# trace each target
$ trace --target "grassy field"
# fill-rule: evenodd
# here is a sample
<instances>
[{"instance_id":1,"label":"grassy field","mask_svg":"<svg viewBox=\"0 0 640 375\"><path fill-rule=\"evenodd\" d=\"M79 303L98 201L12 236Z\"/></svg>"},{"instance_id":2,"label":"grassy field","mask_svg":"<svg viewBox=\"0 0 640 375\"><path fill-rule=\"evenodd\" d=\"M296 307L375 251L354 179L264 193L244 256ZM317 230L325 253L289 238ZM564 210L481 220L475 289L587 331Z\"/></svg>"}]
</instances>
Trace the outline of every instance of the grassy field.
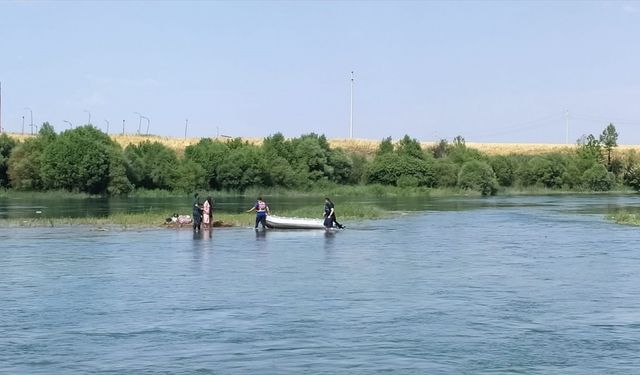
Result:
<instances>
[{"instance_id":1,"label":"grassy field","mask_svg":"<svg viewBox=\"0 0 640 375\"><path fill-rule=\"evenodd\" d=\"M505 155L514 153L521 154L536 154L560 151L564 151L574 149L576 145L556 144L520 143L488 143L466 142L467 146L491 155ZM175 150L180 156L187 146L197 143L201 139L196 137L189 138L173 137L149 135L150 136L130 134L111 134L112 138L125 148L128 144L137 144L146 140L159 142ZM374 154L381 140L359 139L336 139L329 139L329 143L332 147L341 148L349 152L357 152L369 156ZM640 145L622 145L616 148L615 152L624 152L630 150L635 150L640 151ZM8 134L18 140L23 140L32 136L12 133ZM253 144L262 144L262 138L242 138ZM434 142L426 141L421 141L422 148L427 148L434 145ZM224 140L229 139L220 137L219 140Z\"/></svg>"}]
</instances>

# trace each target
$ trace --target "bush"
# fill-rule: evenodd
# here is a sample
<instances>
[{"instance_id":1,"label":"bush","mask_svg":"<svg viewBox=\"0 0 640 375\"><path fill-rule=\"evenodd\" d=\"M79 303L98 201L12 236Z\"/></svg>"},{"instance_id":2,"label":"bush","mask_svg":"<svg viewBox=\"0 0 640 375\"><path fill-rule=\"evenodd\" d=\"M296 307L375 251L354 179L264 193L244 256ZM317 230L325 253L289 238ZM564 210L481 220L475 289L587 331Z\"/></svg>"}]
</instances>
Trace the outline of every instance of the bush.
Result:
<instances>
[{"instance_id":1,"label":"bush","mask_svg":"<svg viewBox=\"0 0 640 375\"><path fill-rule=\"evenodd\" d=\"M505 187L512 186L515 180L515 175L516 165L512 158L506 156L500 155L489 158L489 163L492 168L500 185Z\"/></svg>"},{"instance_id":2,"label":"bush","mask_svg":"<svg viewBox=\"0 0 640 375\"><path fill-rule=\"evenodd\" d=\"M92 126L88 125L71 130L66 131L49 142L42 153L40 174L45 189L62 189L70 191L83 192L94 194L106 193L109 185L111 160L115 152L120 150L119 146L112 141L108 136Z\"/></svg>"},{"instance_id":3,"label":"bush","mask_svg":"<svg viewBox=\"0 0 640 375\"><path fill-rule=\"evenodd\" d=\"M398 180L402 177L413 177L417 180L418 186L422 186L431 187L435 186L436 180L433 164L427 161L406 156L402 156L395 153L384 154L375 158L369 166L367 174L367 181L370 183L378 183L386 185L398 185Z\"/></svg>"},{"instance_id":4,"label":"bush","mask_svg":"<svg viewBox=\"0 0 640 375\"><path fill-rule=\"evenodd\" d=\"M398 178L396 182L396 186L403 188L414 187L418 187L420 182L419 181L415 176L403 175Z\"/></svg>"},{"instance_id":5,"label":"bush","mask_svg":"<svg viewBox=\"0 0 640 375\"><path fill-rule=\"evenodd\" d=\"M567 159L563 156L559 154L550 154L542 156L536 156L532 158L518 169L518 175L521 182L524 186L529 186L538 184L548 188L561 188L563 184L566 170Z\"/></svg>"},{"instance_id":6,"label":"bush","mask_svg":"<svg viewBox=\"0 0 640 375\"><path fill-rule=\"evenodd\" d=\"M206 183L208 188L213 189L221 188L219 187L217 175L217 166L223 162L229 151L228 145L219 141L214 141L209 138L205 138L200 140L197 144L188 146L185 149L184 158L192 161L198 164L204 170Z\"/></svg>"},{"instance_id":7,"label":"bush","mask_svg":"<svg viewBox=\"0 0 640 375\"><path fill-rule=\"evenodd\" d=\"M0 187L9 187L8 164L11 153L13 149L16 145L16 141L8 136L8 135L4 133L0 135Z\"/></svg>"},{"instance_id":8,"label":"bush","mask_svg":"<svg viewBox=\"0 0 640 375\"><path fill-rule=\"evenodd\" d=\"M434 164L434 169L436 178L436 182L435 186L440 187L456 187L458 180L459 169L458 165L445 159L437 159Z\"/></svg>"},{"instance_id":9,"label":"bush","mask_svg":"<svg viewBox=\"0 0 640 375\"><path fill-rule=\"evenodd\" d=\"M601 164L594 164L591 168L585 171L582 177L583 185L584 183L585 188L594 191L607 191L611 190L614 185L615 179L614 175L610 172L608 172L605 166Z\"/></svg>"},{"instance_id":10,"label":"bush","mask_svg":"<svg viewBox=\"0 0 640 375\"><path fill-rule=\"evenodd\" d=\"M261 149L251 146L252 147L236 148L231 150L223 162L217 167L218 185L224 189L242 191L254 186L263 186L268 179L264 157Z\"/></svg>"},{"instance_id":11,"label":"bush","mask_svg":"<svg viewBox=\"0 0 640 375\"><path fill-rule=\"evenodd\" d=\"M125 149L124 153L128 168L128 178L133 183L136 188L155 189L162 189L167 190L171 188L178 177L178 159L175 151L158 142L144 141L137 145L128 145Z\"/></svg>"},{"instance_id":12,"label":"bush","mask_svg":"<svg viewBox=\"0 0 640 375\"><path fill-rule=\"evenodd\" d=\"M464 163L459 173L458 182L459 188L478 191L483 195L493 195L497 192L498 184L494 171L491 168L487 163L479 161L471 161Z\"/></svg>"}]
</instances>

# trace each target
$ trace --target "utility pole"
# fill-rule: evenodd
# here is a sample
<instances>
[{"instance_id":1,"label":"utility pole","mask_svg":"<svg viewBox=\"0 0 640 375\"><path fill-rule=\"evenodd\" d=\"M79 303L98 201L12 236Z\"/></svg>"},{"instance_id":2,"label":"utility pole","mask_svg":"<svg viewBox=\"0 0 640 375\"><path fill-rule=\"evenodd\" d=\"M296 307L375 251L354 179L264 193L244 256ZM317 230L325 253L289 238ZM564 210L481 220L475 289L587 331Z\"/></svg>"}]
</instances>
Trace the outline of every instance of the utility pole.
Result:
<instances>
[{"instance_id":1,"label":"utility pole","mask_svg":"<svg viewBox=\"0 0 640 375\"><path fill-rule=\"evenodd\" d=\"M30 112L30 123L31 133L33 136L33 113L31 109L32 108L26 107L25 106L25 110L29 110Z\"/></svg>"},{"instance_id":2,"label":"utility pole","mask_svg":"<svg viewBox=\"0 0 640 375\"><path fill-rule=\"evenodd\" d=\"M184 137L186 141L187 135L188 119L185 119L185 124Z\"/></svg>"},{"instance_id":3,"label":"utility pole","mask_svg":"<svg viewBox=\"0 0 640 375\"><path fill-rule=\"evenodd\" d=\"M144 116L141 117L143 118L147 121L146 136L149 136L149 132L150 120L148 117Z\"/></svg>"},{"instance_id":4,"label":"utility pole","mask_svg":"<svg viewBox=\"0 0 640 375\"><path fill-rule=\"evenodd\" d=\"M85 110L83 111L88 113L88 123L86 124L91 125L91 112L87 110Z\"/></svg>"},{"instance_id":5,"label":"utility pole","mask_svg":"<svg viewBox=\"0 0 640 375\"><path fill-rule=\"evenodd\" d=\"M565 142L568 146L569 142L569 112L567 108L565 111L566 133L566 140Z\"/></svg>"},{"instance_id":6,"label":"utility pole","mask_svg":"<svg viewBox=\"0 0 640 375\"><path fill-rule=\"evenodd\" d=\"M350 93L350 129L349 138L352 139L353 137L353 95L354 77L354 73L355 72L351 71Z\"/></svg>"},{"instance_id":7,"label":"utility pole","mask_svg":"<svg viewBox=\"0 0 640 375\"><path fill-rule=\"evenodd\" d=\"M140 134L141 130L142 119L143 115L138 112L134 112L135 115L136 113L139 117L139 126L137 132L138 136Z\"/></svg>"},{"instance_id":8,"label":"utility pole","mask_svg":"<svg viewBox=\"0 0 640 375\"><path fill-rule=\"evenodd\" d=\"M125 121L123 118L122 125L122 134L124 137L125 133Z\"/></svg>"},{"instance_id":9,"label":"utility pole","mask_svg":"<svg viewBox=\"0 0 640 375\"><path fill-rule=\"evenodd\" d=\"M109 132L109 125L110 125L109 121L105 119L104 122L105 120L106 126L106 133L108 136Z\"/></svg>"},{"instance_id":10,"label":"utility pole","mask_svg":"<svg viewBox=\"0 0 640 375\"><path fill-rule=\"evenodd\" d=\"M24 131L25 119L24 114L22 117L22 123L21 134L24 135Z\"/></svg>"}]
</instances>

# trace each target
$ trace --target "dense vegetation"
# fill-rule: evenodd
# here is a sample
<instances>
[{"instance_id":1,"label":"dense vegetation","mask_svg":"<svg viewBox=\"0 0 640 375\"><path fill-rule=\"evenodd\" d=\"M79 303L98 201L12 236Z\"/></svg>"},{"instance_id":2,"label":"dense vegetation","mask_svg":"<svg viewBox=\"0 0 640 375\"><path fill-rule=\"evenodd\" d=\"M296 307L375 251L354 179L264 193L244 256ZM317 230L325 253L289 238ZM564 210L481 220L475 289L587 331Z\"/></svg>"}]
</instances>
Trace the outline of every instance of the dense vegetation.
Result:
<instances>
[{"instance_id":1,"label":"dense vegetation","mask_svg":"<svg viewBox=\"0 0 640 375\"><path fill-rule=\"evenodd\" d=\"M123 148L107 135L90 125L58 133L46 122L37 136L18 142L5 134L0 135L0 187L26 191L41 191L60 190L93 194L122 195L137 190L162 190L188 192L196 190L243 191L247 189L280 188L294 190L317 190L343 185L381 185L423 189L438 188L477 192L484 195L492 195L505 188L595 191L606 191L627 186L640 191L640 157L633 151L621 155L612 151L617 147L618 133L610 123L598 138L592 135L582 137L574 150L534 155L487 155L466 146L463 137L457 137L450 143L444 140L424 150L417 140L407 136L395 143L389 138L382 140L374 157L329 147L326 137L311 133L291 140L278 133L264 139L260 146L237 139L221 141L206 138L186 148L183 155L160 143L147 141Z\"/></svg>"}]
</instances>

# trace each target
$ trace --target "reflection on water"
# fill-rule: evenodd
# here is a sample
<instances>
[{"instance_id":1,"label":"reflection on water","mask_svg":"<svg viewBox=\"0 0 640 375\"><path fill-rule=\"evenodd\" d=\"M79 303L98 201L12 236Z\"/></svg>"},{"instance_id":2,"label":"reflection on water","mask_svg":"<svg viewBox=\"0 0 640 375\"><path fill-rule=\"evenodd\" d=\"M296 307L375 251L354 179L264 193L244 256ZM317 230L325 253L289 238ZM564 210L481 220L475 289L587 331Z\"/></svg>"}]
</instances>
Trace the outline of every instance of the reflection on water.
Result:
<instances>
[{"instance_id":1,"label":"reflection on water","mask_svg":"<svg viewBox=\"0 0 640 375\"><path fill-rule=\"evenodd\" d=\"M119 374L249 373L254 374L346 373L527 374L632 374L640 367L640 253L638 228L614 225L603 219L603 210L637 203L635 197L583 196L579 197L523 197L429 201L421 206L426 210L392 219L351 222L347 231L256 231L251 228L224 228L194 233L190 228L95 232L74 228L0 229L0 373Z\"/></svg>"},{"instance_id":2,"label":"reflection on water","mask_svg":"<svg viewBox=\"0 0 640 375\"><path fill-rule=\"evenodd\" d=\"M458 211L481 208L503 208L556 207L562 210L571 210L581 213L614 213L619 210L624 209L633 212L640 212L640 201L637 195L627 195L534 196L494 197L460 197L442 198L420 197L340 197L336 198L338 204L349 203L376 206L393 211ZM174 213L190 213L192 200L190 196L165 198L109 198L63 199L25 198L20 196L12 198L0 198L0 219L13 218L36 218L106 216L114 213L131 212L156 212L168 216ZM233 213L240 213L253 204L253 199L248 197L216 198L215 210ZM301 208L314 203L307 197L275 197L268 201L272 210ZM323 200L318 199L317 205L322 208Z\"/></svg>"}]
</instances>

